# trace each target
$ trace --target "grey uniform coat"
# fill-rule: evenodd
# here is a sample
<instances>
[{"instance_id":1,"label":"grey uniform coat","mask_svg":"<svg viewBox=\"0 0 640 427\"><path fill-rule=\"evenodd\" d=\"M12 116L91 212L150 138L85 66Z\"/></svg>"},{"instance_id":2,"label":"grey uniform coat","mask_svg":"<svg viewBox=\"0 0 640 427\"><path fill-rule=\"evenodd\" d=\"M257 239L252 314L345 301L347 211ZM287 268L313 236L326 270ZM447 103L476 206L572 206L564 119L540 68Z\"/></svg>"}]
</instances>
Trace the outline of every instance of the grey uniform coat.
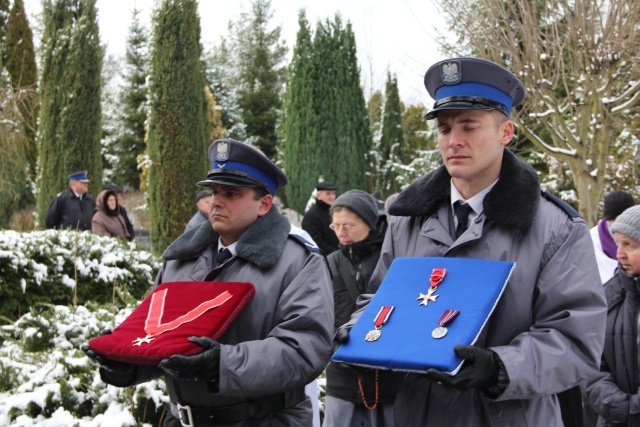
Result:
<instances>
[{"instance_id":1,"label":"grey uniform coat","mask_svg":"<svg viewBox=\"0 0 640 427\"><path fill-rule=\"evenodd\" d=\"M285 392L292 399L304 392L304 387L321 373L329 360L334 327L332 285L329 271L325 258L318 252L310 252L305 245L289 235L291 227L289 222L274 206L268 214L260 218L240 236L236 247L237 255L221 266L214 268L218 236L207 223L194 228L176 240L162 255L165 261L158 277L157 283L177 281L240 281L254 284L256 292L252 300L221 338L219 390L214 392L207 381L181 381L166 374L165 378L171 400L180 404L206 408L225 406L251 399ZM310 426L312 417L311 404L308 398L297 405L261 419L231 424L235 426ZM142 367L135 382L144 381L160 374L158 368L145 371ZM175 421L167 420L166 425L175 425Z\"/></svg>"},{"instance_id":2,"label":"grey uniform coat","mask_svg":"<svg viewBox=\"0 0 640 427\"><path fill-rule=\"evenodd\" d=\"M581 217L572 217L554 202L542 197L536 172L505 149L500 178L483 200L484 210L459 239L454 241L452 215L450 205L450 177L444 166L415 182L400 194L389 211L393 216L382 249L381 257L369 287L375 291L382 281L393 259L399 257L443 256L516 261L516 267L500 301L476 345L495 351L503 362L508 376L508 386L498 398L492 399L480 389L462 391L437 383L422 375L410 374L401 387L395 403L396 424L403 426L562 426L559 404L555 394L574 386L597 369L603 346L606 306L588 228Z\"/></svg>"},{"instance_id":3,"label":"grey uniform coat","mask_svg":"<svg viewBox=\"0 0 640 427\"><path fill-rule=\"evenodd\" d=\"M608 307L605 343L600 373L589 379L586 389L591 405L600 416L597 426L640 426L640 364L638 343L640 323L640 277L629 275L619 267L614 277L605 284L605 291L608 303Z\"/></svg>"}]
</instances>

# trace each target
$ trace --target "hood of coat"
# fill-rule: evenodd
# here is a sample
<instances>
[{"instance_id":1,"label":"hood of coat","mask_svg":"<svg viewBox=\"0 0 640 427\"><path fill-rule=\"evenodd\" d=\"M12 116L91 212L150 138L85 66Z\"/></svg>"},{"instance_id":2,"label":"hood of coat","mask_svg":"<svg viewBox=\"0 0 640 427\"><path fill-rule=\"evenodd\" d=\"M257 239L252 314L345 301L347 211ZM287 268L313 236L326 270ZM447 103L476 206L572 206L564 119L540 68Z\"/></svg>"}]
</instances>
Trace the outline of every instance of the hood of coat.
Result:
<instances>
[{"instance_id":1,"label":"hood of coat","mask_svg":"<svg viewBox=\"0 0 640 427\"><path fill-rule=\"evenodd\" d=\"M240 237L236 246L236 255L262 268L269 268L274 266L283 250L291 228L289 220L281 214L274 205L267 214L258 218ZM198 226L190 229L172 243L161 256L165 261L174 260L187 260L199 257L202 252L213 245L217 244L219 236L208 221Z\"/></svg>"},{"instance_id":2,"label":"hood of coat","mask_svg":"<svg viewBox=\"0 0 640 427\"><path fill-rule=\"evenodd\" d=\"M108 208L107 201L108 197L112 195L116 196L115 192L111 190L104 190L99 193L96 202L96 211L102 211L110 216L118 216L118 204L115 210L111 210Z\"/></svg>"},{"instance_id":3,"label":"hood of coat","mask_svg":"<svg viewBox=\"0 0 640 427\"><path fill-rule=\"evenodd\" d=\"M520 160L510 150L505 149L499 179L495 186L488 192L483 201L484 213L487 218L507 227L525 231L530 228L534 220L541 193L539 179L534 169ZM399 194L397 198L390 208L389 213L396 216L427 217L432 215L441 204L449 201L451 177L443 165L436 170L417 180ZM515 187L512 183L519 183Z\"/></svg>"}]
</instances>

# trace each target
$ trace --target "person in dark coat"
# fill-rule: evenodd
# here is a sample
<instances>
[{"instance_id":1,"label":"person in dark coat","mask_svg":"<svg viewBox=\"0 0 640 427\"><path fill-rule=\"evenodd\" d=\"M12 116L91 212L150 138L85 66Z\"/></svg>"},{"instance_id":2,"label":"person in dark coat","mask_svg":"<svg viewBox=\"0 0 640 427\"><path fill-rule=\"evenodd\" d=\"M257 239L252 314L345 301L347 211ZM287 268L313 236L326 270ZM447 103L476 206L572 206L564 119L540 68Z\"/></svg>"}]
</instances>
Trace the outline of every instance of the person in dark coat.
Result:
<instances>
[{"instance_id":1,"label":"person in dark coat","mask_svg":"<svg viewBox=\"0 0 640 427\"><path fill-rule=\"evenodd\" d=\"M335 234L329 227L331 221L329 210L336 198L337 186L327 181L316 184L316 202L307 212L304 216L300 227L308 233L326 256L338 249L339 243L338 239Z\"/></svg>"},{"instance_id":2,"label":"person in dark coat","mask_svg":"<svg viewBox=\"0 0 640 427\"><path fill-rule=\"evenodd\" d=\"M618 216L610 228L618 246L617 252L618 266L616 274L604 287L608 305L604 350L599 373L587 381L586 392L592 407L598 414L598 426L640 426L640 358L638 340L640 336L640 325L638 321L640 314L640 206L633 206Z\"/></svg>"},{"instance_id":3,"label":"person in dark coat","mask_svg":"<svg viewBox=\"0 0 640 427\"><path fill-rule=\"evenodd\" d=\"M211 195L212 195L210 190L202 190L196 195L195 200L195 204L197 208L197 212L193 216L187 224L184 231L186 232L190 229L199 225L205 222L208 222L210 218L211 202Z\"/></svg>"},{"instance_id":4,"label":"person in dark coat","mask_svg":"<svg viewBox=\"0 0 640 427\"><path fill-rule=\"evenodd\" d=\"M48 208L45 218L45 225L47 229L63 229L68 228L80 230L91 230L92 222L92 217L95 207L95 203L88 191L89 180L87 177L87 171L79 171L69 175L69 189L57 194L52 200Z\"/></svg>"},{"instance_id":5,"label":"person in dark coat","mask_svg":"<svg viewBox=\"0 0 640 427\"><path fill-rule=\"evenodd\" d=\"M336 329L347 322L356 308L356 301L359 296L367 291L367 285L379 258L387 223L379 218L377 202L375 198L362 190L350 190L338 197L330 209L332 219L331 228L336 234L340 242L340 249L329 255L328 260L333 279L335 322ZM375 370L364 372L357 372L337 365L331 361L326 370L326 391L324 427L394 427L393 402L404 374Z\"/></svg>"},{"instance_id":6,"label":"person in dark coat","mask_svg":"<svg viewBox=\"0 0 640 427\"><path fill-rule=\"evenodd\" d=\"M113 191L116 195L119 212L122 216L125 222L126 228L131 240L135 237L135 232L134 227L128 216L128 214L125 208L122 204L122 195L123 191L121 187L113 183L108 183L104 188L104 190L109 190Z\"/></svg>"}]
</instances>

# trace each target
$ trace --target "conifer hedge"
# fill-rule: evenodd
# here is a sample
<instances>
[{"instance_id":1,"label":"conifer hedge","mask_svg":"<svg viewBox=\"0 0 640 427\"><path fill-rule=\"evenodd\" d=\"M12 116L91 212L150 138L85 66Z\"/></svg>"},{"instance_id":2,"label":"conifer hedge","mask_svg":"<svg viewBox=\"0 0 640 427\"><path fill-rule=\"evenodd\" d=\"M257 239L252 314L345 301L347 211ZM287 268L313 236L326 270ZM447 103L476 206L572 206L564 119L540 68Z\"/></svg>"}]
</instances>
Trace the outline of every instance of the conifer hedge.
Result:
<instances>
[{"instance_id":1,"label":"conifer hedge","mask_svg":"<svg viewBox=\"0 0 640 427\"><path fill-rule=\"evenodd\" d=\"M184 231L184 227L194 212L193 198L198 190L196 183L204 178L211 166L208 162L207 151L209 145L204 73L201 66L200 22L197 12L197 0L163 0L158 9L154 11L150 84L150 112L148 140L150 161L148 192L151 224L150 236L153 252L160 253Z\"/></svg>"}]
</instances>

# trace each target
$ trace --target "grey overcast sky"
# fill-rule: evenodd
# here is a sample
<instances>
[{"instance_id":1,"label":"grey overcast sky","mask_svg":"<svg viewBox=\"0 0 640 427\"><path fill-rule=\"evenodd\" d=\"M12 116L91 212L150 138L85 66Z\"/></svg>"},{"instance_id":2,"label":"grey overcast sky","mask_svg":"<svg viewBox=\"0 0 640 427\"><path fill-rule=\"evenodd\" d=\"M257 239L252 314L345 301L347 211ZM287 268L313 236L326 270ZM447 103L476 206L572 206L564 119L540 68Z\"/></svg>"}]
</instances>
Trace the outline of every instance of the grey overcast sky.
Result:
<instances>
[{"instance_id":1,"label":"grey overcast sky","mask_svg":"<svg viewBox=\"0 0 640 427\"><path fill-rule=\"evenodd\" d=\"M426 92L422 83L424 74L429 66L443 58L434 40L434 28L445 29L444 20L431 0L272 0L273 17L272 26L282 25L282 36L291 51L298 28L298 11L304 7L313 29L318 20L331 19L339 12L343 18L351 22L356 36L358 53L365 96L369 97L373 89L384 90L387 70L397 75L401 99L407 104L420 104L430 108L433 102ZM151 13L158 0L97 0L101 41L107 45L108 54L124 55L128 30L134 6L142 11L141 20L149 29ZM200 0L199 4L202 32L202 42L206 49L216 43L226 31L228 22L237 18L241 10L249 8L249 0ZM25 0L26 13L31 21L41 16L41 0Z\"/></svg>"}]
</instances>

